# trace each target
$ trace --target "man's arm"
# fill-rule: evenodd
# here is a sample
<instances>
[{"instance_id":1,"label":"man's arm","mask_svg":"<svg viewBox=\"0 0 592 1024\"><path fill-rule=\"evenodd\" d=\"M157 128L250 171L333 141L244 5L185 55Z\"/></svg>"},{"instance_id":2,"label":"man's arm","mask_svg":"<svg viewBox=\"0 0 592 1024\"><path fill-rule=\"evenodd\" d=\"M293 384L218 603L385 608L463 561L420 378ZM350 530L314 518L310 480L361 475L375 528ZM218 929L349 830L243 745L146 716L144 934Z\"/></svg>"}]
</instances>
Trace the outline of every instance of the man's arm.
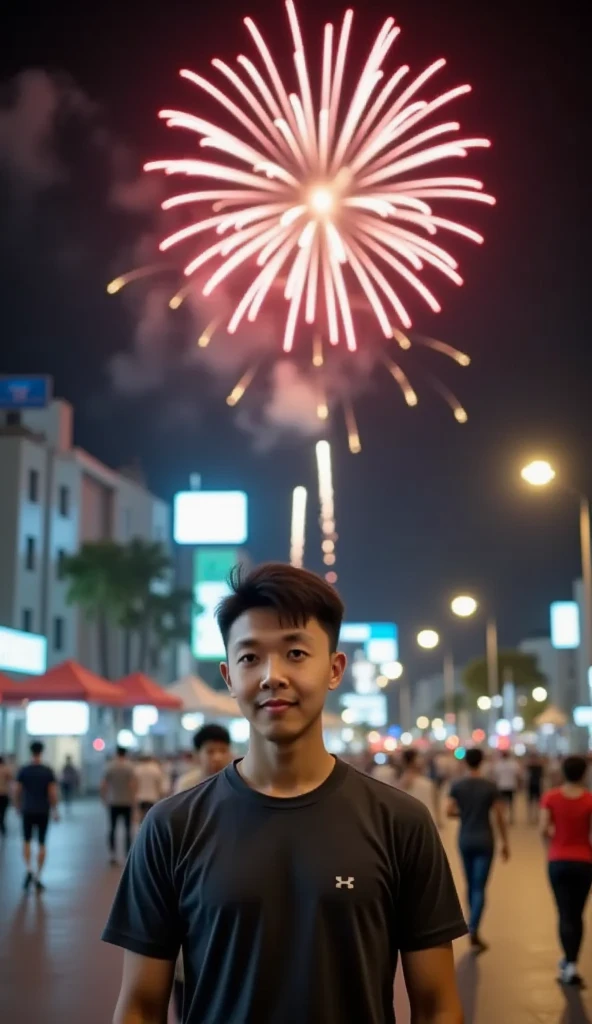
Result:
<instances>
[{"instance_id":1,"label":"man's arm","mask_svg":"<svg viewBox=\"0 0 592 1024\"><path fill-rule=\"evenodd\" d=\"M174 973L174 962L140 955L127 950L124 953L122 984L112 1024L167 1024L168 1009Z\"/></svg>"},{"instance_id":2,"label":"man's arm","mask_svg":"<svg viewBox=\"0 0 592 1024\"><path fill-rule=\"evenodd\" d=\"M504 861L508 860L510 855L507 826L504 807L501 799L496 799L494 803L494 818L502 841L501 854Z\"/></svg>"},{"instance_id":3,"label":"man's arm","mask_svg":"<svg viewBox=\"0 0 592 1024\"><path fill-rule=\"evenodd\" d=\"M52 813L53 819L58 820L58 807L59 797L57 783L54 781L48 785L48 798Z\"/></svg>"},{"instance_id":4,"label":"man's arm","mask_svg":"<svg viewBox=\"0 0 592 1024\"><path fill-rule=\"evenodd\" d=\"M463 1024L463 1013L457 989L451 942L437 947L402 954L402 964L411 1010L411 1024Z\"/></svg>"},{"instance_id":5,"label":"man's arm","mask_svg":"<svg viewBox=\"0 0 592 1024\"><path fill-rule=\"evenodd\" d=\"M14 783L13 796L13 805L15 810L19 813L21 812L22 800L22 790L23 788L21 782L17 781Z\"/></svg>"},{"instance_id":6,"label":"man's arm","mask_svg":"<svg viewBox=\"0 0 592 1024\"><path fill-rule=\"evenodd\" d=\"M460 818L460 813L458 805L453 797L449 796L447 799L446 809L446 813L448 818Z\"/></svg>"},{"instance_id":7,"label":"man's arm","mask_svg":"<svg viewBox=\"0 0 592 1024\"><path fill-rule=\"evenodd\" d=\"M551 814L547 807L542 807L540 814L540 831L543 842L548 843L552 837L553 833L553 828Z\"/></svg>"}]
</instances>

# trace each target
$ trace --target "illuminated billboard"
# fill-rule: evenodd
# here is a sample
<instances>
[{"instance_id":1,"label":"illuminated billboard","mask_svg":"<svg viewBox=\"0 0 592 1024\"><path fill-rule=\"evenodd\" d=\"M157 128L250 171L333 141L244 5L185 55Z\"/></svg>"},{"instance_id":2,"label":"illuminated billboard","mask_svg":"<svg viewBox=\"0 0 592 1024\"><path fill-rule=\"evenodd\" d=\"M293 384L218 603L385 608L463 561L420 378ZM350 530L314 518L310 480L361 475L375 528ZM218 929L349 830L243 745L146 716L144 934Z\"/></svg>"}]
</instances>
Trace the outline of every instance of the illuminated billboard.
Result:
<instances>
[{"instance_id":1,"label":"illuminated billboard","mask_svg":"<svg viewBox=\"0 0 592 1024\"><path fill-rule=\"evenodd\" d=\"M200 545L241 545L246 543L248 535L248 504L247 495L241 491L210 491L195 490L176 493L174 501L174 539L177 544Z\"/></svg>"},{"instance_id":2,"label":"illuminated billboard","mask_svg":"<svg viewBox=\"0 0 592 1024\"><path fill-rule=\"evenodd\" d=\"M193 615L192 630L192 654L199 661L224 659L225 649L215 617L215 611L218 604L229 592L228 578L232 569L239 559L238 553L235 548L210 547L197 549L194 554L194 566L193 585L196 610Z\"/></svg>"},{"instance_id":3,"label":"illuminated billboard","mask_svg":"<svg viewBox=\"0 0 592 1024\"><path fill-rule=\"evenodd\" d=\"M550 610L551 622L551 638L552 646L556 649L577 649L580 645L580 627L579 608L576 601L558 601L551 604Z\"/></svg>"},{"instance_id":4,"label":"illuminated billboard","mask_svg":"<svg viewBox=\"0 0 592 1024\"><path fill-rule=\"evenodd\" d=\"M397 661L399 656L398 637L397 626L393 623L343 623L340 633L340 643L363 645L365 655L368 661L375 665Z\"/></svg>"},{"instance_id":5,"label":"illuminated billboard","mask_svg":"<svg viewBox=\"0 0 592 1024\"><path fill-rule=\"evenodd\" d=\"M67 736L84 735L88 732L89 722L89 707L87 703L78 701L31 701L26 708L26 731L31 736Z\"/></svg>"},{"instance_id":6,"label":"illuminated billboard","mask_svg":"<svg viewBox=\"0 0 592 1024\"><path fill-rule=\"evenodd\" d=\"M7 410L18 410L46 408L50 404L52 396L52 380L49 376L37 375L20 376L8 375L1 375L0 380L0 408Z\"/></svg>"},{"instance_id":7,"label":"illuminated billboard","mask_svg":"<svg viewBox=\"0 0 592 1024\"><path fill-rule=\"evenodd\" d=\"M20 673L28 675L42 675L47 669L47 641L45 636L0 626L0 671Z\"/></svg>"}]
</instances>

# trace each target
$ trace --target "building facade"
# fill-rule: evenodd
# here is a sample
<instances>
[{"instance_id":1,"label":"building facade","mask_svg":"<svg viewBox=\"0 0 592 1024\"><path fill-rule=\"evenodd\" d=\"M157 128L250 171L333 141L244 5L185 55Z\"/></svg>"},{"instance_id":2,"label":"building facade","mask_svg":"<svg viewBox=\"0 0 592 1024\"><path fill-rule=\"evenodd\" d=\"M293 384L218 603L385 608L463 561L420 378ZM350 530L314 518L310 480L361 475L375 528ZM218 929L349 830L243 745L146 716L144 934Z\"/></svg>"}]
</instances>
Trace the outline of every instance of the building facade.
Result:
<instances>
[{"instance_id":1,"label":"building facade","mask_svg":"<svg viewBox=\"0 0 592 1024\"><path fill-rule=\"evenodd\" d=\"M0 478L3 484L0 505L0 625L47 636L48 667L72 657L93 671L100 672L96 626L67 601L67 584L62 575L63 559L77 552L83 543L109 540L125 543L135 538L159 542L170 549L171 526L169 505L152 495L135 475L110 469L73 443L73 409L65 400L55 400L46 409L0 414ZM126 673L126 648L120 630L112 628L109 640L109 675L114 679Z\"/></svg>"}]
</instances>

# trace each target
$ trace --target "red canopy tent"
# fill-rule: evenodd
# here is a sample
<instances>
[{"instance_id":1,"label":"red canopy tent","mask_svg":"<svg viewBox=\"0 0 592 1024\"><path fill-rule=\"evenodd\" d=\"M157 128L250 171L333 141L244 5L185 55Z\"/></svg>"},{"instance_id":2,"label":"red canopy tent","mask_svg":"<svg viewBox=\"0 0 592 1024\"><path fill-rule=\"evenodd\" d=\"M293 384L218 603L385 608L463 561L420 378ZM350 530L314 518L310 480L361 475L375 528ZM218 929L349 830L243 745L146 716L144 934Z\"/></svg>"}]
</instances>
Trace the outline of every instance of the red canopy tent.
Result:
<instances>
[{"instance_id":1,"label":"red canopy tent","mask_svg":"<svg viewBox=\"0 0 592 1024\"><path fill-rule=\"evenodd\" d=\"M12 704L28 700L71 701L83 701L97 705L122 707L124 703L122 691L114 684L109 682L72 660L68 660L53 667L41 676L31 677L23 683L14 683L12 688L2 689L2 702Z\"/></svg>"},{"instance_id":2,"label":"red canopy tent","mask_svg":"<svg viewBox=\"0 0 592 1024\"><path fill-rule=\"evenodd\" d=\"M143 673L136 672L117 681L117 685L124 691L124 706L133 707L139 705L150 705L162 710L179 710L184 706L180 698L170 693L164 688Z\"/></svg>"},{"instance_id":3,"label":"red canopy tent","mask_svg":"<svg viewBox=\"0 0 592 1024\"><path fill-rule=\"evenodd\" d=\"M10 699L10 697L14 692L18 690L18 685L10 678L2 673L0 673L0 704ZM21 699L17 694L16 699Z\"/></svg>"}]
</instances>

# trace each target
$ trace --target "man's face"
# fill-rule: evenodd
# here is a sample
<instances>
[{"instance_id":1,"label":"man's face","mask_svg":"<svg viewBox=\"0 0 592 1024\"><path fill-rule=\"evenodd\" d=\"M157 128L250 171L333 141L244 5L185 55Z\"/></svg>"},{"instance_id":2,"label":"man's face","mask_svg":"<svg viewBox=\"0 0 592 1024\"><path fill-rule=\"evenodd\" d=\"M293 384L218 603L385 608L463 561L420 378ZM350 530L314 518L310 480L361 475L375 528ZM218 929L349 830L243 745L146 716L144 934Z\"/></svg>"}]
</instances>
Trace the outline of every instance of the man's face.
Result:
<instances>
[{"instance_id":1,"label":"man's face","mask_svg":"<svg viewBox=\"0 0 592 1024\"><path fill-rule=\"evenodd\" d=\"M211 740L205 743L199 751L197 759L200 767L206 776L213 775L220 771L228 765L232 758L230 747L226 743Z\"/></svg>"},{"instance_id":2,"label":"man's face","mask_svg":"<svg viewBox=\"0 0 592 1024\"><path fill-rule=\"evenodd\" d=\"M278 742L289 742L297 738L321 715L328 690L335 689L341 681L346 663L345 655L331 652L327 635L316 619L310 619L303 628L282 625L273 609L252 609L237 619L231 628L228 640L228 662L221 665L221 671L231 693L237 700L240 709L255 731L265 738Z\"/></svg>"}]
</instances>

